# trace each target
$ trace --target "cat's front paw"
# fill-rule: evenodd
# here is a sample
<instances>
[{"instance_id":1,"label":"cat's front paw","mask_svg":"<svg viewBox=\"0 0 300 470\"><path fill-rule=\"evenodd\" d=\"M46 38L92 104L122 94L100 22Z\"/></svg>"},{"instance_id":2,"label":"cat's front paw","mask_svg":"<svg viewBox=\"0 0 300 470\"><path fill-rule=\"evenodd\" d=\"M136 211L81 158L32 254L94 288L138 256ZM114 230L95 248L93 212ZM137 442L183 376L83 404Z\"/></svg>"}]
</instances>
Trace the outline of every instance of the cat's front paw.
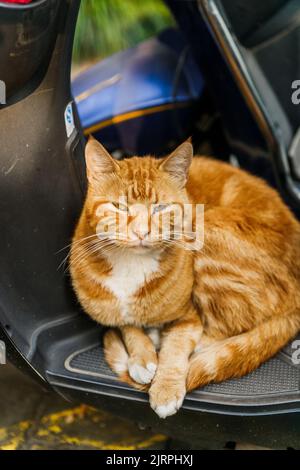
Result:
<instances>
[{"instance_id":1,"label":"cat's front paw","mask_svg":"<svg viewBox=\"0 0 300 470\"><path fill-rule=\"evenodd\" d=\"M180 383L180 381L176 382L165 381L154 381L150 388L149 392L150 402L151 407L156 413L159 417L164 419L169 416L174 415L181 407L186 393L185 384Z\"/></svg>"},{"instance_id":2,"label":"cat's front paw","mask_svg":"<svg viewBox=\"0 0 300 470\"><path fill-rule=\"evenodd\" d=\"M128 361L128 369L130 377L136 382L140 384L147 384L151 383L154 377L156 371L157 365L155 362L148 362L145 364L141 365L136 359L132 358L131 357Z\"/></svg>"}]
</instances>

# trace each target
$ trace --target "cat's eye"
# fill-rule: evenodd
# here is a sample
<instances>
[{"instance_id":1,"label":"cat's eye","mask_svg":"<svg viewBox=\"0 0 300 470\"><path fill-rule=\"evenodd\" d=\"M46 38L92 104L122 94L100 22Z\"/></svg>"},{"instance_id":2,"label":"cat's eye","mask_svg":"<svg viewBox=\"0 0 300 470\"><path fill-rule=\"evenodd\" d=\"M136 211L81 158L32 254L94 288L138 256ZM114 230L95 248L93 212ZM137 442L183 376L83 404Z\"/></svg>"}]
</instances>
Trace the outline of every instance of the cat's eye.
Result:
<instances>
[{"instance_id":1,"label":"cat's eye","mask_svg":"<svg viewBox=\"0 0 300 470\"><path fill-rule=\"evenodd\" d=\"M168 208L169 206L169 204L159 204L154 206L152 211L153 213L154 214L162 211Z\"/></svg>"},{"instance_id":2,"label":"cat's eye","mask_svg":"<svg viewBox=\"0 0 300 470\"><path fill-rule=\"evenodd\" d=\"M124 204L117 202L112 202L112 203L117 209L121 211L124 211L128 212L128 207Z\"/></svg>"}]
</instances>

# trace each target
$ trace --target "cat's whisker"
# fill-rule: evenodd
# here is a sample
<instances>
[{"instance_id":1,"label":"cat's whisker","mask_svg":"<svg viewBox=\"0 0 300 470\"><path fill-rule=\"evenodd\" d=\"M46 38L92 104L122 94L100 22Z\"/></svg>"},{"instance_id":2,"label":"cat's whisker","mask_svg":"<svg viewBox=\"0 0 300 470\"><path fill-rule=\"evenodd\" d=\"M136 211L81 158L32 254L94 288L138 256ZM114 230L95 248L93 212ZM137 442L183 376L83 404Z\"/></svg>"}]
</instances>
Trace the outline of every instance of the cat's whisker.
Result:
<instances>
[{"instance_id":1,"label":"cat's whisker","mask_svg":"<svg viewBox=\"0 0 300 470\"><path fill-rule=\"evenodd\" d=\"M75 251L78 250L88 251L96 246L99 247L104 246L107 244L111 243L112 242L108 239L104 239L102 240L94 240L91 242L89 242L84 245L79 246L75 247Z\"/></svg>"},{"instance_id":2,"label":"cat's whisker","mask_svg":"<svg viewBox=\"0 0 300 470\"><path fill-rule=\"evenodd\" d=\"M88 240L87 242L83 243L82 242L88 238L92 238L90 237L86 237L77 241L77 245L76 246L74 242L73 251L79 248L82 249L86 248L87 249L92 246L93 246L96 241L97 243L97 240ZM67 255L62 261L59 265L57 269L58 271L63 265L64 267L71 254L71 250Z\"/></svg>"},{"instance_id":3,"label":"cat's whisker","mask_svg":"<svg viewBox=\"0 0 300 470\"><path fill-rule=\"evenodd\" d=\"M81 245L77 244L76 246L74 243L73 251L77 249L78 249L78 247L82 248L87 247L92 243L94 243L94 240L89 240L88 242L82 243L83 242L81 241L85 239L80 239L82 240L78 240L78 242L81 242ZM57 269L58 270L63 266L64 266L70 256L71 252L71 250L59 265ZM90 237L85 237L88 238Z\"/></svg>"},{"instance_id":4,"label":"cat's whisker","mask_svg":"<svg viewBox=\"0 0 300 470\"><path fill-rule=\"evenodd\" d=\"M94 250L93 250L88 253L82 254L81 256L79 255L76 259L71 262L73 269L74 267L74 266L78 267L86 261L89 257L101 252L102 251L103 251L102 247L95 247ZM105 248L105 252L109 252L109 246L107 250L107 248Z\"/></svg>"},{"instance_id":5,"label":"cat's whisker","mask_svg":"<svg viewBox=\"0 0 300 470\"><path fill-rule=\"evenodd\" d=\"M72 241L71 243L62 248L56 252L54 253L57 254L58 254L68 248L74 245L81 243L83 241L97 236L97 234L94 234L89 236L81 238L77 240Z\"/></svg>"},{"instance_id":6,"label":"cat's whisker","mask_svg":"<svg viewBox=\"0 0 300 470\"><path fill-rule=\"evenodd\" d=\"M65 271L65 273L67 272L71 265L74 268L80 266L83 262L88 260L88 258L95 252L99 250L97 249L93 250L88 253L80 253L76 258L71 261Z\"/></svg>"},{"instance_id":7,"label":"cat's whisker","mask_svg":"<svg viewBox=\"0 0 300 470\"><path fill-rule=\"evenodd\" d=\"M75 266L79 260L83 260L87 258L93 254L98 251L100 252L105 246L111 244L110 240L106 240L106 243L102 242L101 244L98 240L94 240L93 243L88 246L83 246L75 247L75 251L76 249L80 252L72 259L71 257L69 265Z\"/></svg>"}]
</instances>

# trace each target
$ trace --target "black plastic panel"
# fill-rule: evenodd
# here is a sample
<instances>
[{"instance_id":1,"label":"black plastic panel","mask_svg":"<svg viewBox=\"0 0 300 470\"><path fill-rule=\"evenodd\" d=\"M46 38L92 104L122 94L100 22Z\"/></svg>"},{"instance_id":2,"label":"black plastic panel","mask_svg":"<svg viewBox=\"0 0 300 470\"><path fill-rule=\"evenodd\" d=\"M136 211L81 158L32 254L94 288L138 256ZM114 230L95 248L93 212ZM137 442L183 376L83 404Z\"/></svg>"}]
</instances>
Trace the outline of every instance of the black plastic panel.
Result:
<instances>
[{"instance_id":1,"label":"black plastic panel","mask_svg":"<svg viewBox=\"0 0 300 470\"><path fill-rule=\"evenodd\" d=\"M76 140L76 151L69 141L75 139L76 127L69 139L66 131L65 116L66 107L72 100L70 92L70 70L73 36L79 4L78 0L59 2L59 22L55 25L62 27L55 41L55 48L45 75L38 88L29 94L23 90L18 90L19 98L15 104L7 106L0 110L0 211L1 215L0 248L1 267L0 272L0 325L6 330L17 349L26 357L32 357L35 353L37 339L42 332L63 319L76 316L79 310L71 289L69 277L58 267L67 253L59 250L69 244L76 220L80 212L84 195L79 182L84 170L84 159L78 160L79 147L81 156L84 154L79 125L74 117L79 136ZM35 9L20 9L15 11L35 18ZM54 6L54 1L32 3L38 8ZM27 46L34 56L37 45L34 41ZM4 12L14 17L15 9L4 8ZM10 65L10 74L19 76L17 70L13 73ZM15 18L14 27L18 30L18 22ZM0 23L4 21L0 10ZM43 35L35 40L42 41Z\"/></svg>"},{"instance_id":2,"label":"black plastic panel","mask_svg":"<svg viewBox=\"0 0 300 470\"><path fill-rule=\"evenodd\" d=\"M58 26L57 16L59 9L59 0L45 0L26 5L16 5L0 3L0 79L5 82L7 91L7 98L9 99L17 92L29 85L33 85L33 78L36 84L41 80L48 64L49 58L55 43Z\"/></svg>"}]
</instances>

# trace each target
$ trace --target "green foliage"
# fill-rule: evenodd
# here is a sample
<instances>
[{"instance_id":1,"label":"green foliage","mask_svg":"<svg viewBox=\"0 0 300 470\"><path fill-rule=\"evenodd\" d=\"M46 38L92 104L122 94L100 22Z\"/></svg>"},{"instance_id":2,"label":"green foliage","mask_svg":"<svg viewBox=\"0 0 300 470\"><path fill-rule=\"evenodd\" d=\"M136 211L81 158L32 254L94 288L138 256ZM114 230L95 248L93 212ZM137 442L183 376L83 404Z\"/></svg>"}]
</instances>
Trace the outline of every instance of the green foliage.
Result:
<instances>
[{"instance_id":1,"label":"green foliage","mask_svg":"<svg viewBox=\"0 0 300 470\"><path fill-rule=\"evenodd\" d=\"M108 56L118 51L135 45L141 41L156 34L159 31L173 24L172 16L162 0L81 0L81 5L76 30L73 57L75 62Z\"/></svg>"}]
</instances>

